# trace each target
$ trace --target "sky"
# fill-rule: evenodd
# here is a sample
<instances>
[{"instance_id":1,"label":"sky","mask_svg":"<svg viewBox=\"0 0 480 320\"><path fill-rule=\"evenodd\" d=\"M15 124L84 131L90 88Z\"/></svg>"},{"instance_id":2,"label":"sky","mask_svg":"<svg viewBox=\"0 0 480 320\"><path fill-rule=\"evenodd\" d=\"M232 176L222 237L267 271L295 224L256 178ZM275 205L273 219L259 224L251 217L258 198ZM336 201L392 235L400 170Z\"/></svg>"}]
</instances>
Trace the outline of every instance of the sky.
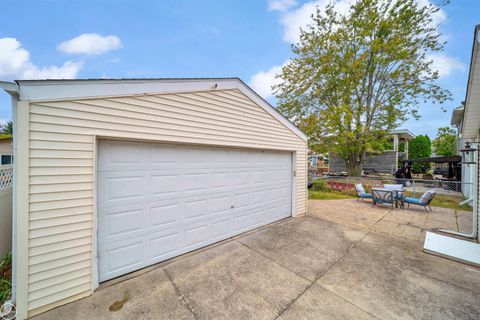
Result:
<instances>
[{"instance_id":1,"label":"sky","mask_svg":"<svg viewBox=\"0 0 480 320\"><path fill-rule=\"evenodd\" d=\"M297 0L250 0L144 1L34 0L28 1L0 0L0 81L10 81L16 79L76 78L239 77L275 106L276 101L269 87L277 81L275 76L292 55L290 45L298 40L300 27L308 25L310 17L316 6L323 8L328 0L303 1ZM474 26L480 23L480 2L476 0L453 0L434 17L434 22L447 42L444 52L431 57L441 76L439 83L451 91L453 100L444 106L447 112L443 112L438 105L427 104L419 106L421 120L410 120L400 126L417 134L427 134L433 138L438 128L449 125L452 110L464 100L473 39ZM11 103L8 94L0 92L0 121L11 120ZM353 0L337 0L337 10L344 11ZM434 0L417 0L420 6Z\"/></svg>"}]
</instances>

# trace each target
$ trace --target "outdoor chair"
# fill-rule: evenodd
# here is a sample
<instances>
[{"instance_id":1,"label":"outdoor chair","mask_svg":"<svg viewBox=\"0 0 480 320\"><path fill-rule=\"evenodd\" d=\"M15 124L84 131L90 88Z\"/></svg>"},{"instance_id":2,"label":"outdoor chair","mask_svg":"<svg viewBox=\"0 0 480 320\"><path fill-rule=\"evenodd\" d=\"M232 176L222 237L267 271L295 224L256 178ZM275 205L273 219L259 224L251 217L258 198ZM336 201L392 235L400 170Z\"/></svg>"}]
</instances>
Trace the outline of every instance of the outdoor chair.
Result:
<instances>
[{"instance_id":1,"label":"outdoor chair","mask_svg":"<svg viewBox=\"0 0 480 320\"><path fill-rule=\"evenodd\" d=\"M386 204L390 205L393 210L394 202L395 202L394 193L391 191L384 190L372 189L372 197L373 203L372 201L372 206L378 203L382 204Z\"/></svg>"},{"instance_id":2,"label":"outdoor chair","mask_svg":"<svg viewBox=\"0 0 480 320\"><path fill-rule=\"evenodd\" d=\"M432 209L430 206L430 204L436 194L435 190L427 190L420 198L408 197L404 197L403 200L405 204L406 202L409 208L409 204L420 205L418 206L423 206L426 212L428 212L427 207L432 211Z\"/></svg>"},{"instance_id":3,"label":"outdoor chair","mask_svg":"<svg viewBox=\"0 0 480 320\"><path fill-rule=\"evenodd\" d=\"M357 194L357 202L360 198L363 202L363 199L370 199L372 198L372 194L370 193L366 193L366 192L362 184L360 183L355 185L355 190Z\"/></svg>"}]
</instances>

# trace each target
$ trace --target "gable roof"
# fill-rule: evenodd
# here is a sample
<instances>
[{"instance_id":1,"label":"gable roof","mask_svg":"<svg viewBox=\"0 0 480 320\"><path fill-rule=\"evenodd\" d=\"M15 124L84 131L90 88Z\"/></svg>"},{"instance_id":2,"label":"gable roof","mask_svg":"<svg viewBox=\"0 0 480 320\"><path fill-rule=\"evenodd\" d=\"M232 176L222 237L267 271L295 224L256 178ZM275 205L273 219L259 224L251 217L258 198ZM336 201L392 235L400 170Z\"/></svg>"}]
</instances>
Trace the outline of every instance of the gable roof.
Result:
<instances>
[{"instance_id":1,"label":"gable roof","mask_svg":"<svg viewBox=\"0 0 480 320\"><path fill-rule=\"evenodd\" d=\"M467 85L465 103L461 133L461 138L473 139L476 138L480 128L480 52L479 48L480 36L480 25L476 25L474 30L474 34L472 52L470 64L469 75Z\"/></svg>"},{"instance_id":2,"label":"gable roof","mask_svg":"<svg viewBox=\"0 0 480 320\"><path fill-rule=\"evenodd\" d=\"M0 87L11 94L17 95L19 100L36 102L41 101L55 101L89 99L95 98L143 95L193 92L235 89L239 90L273 117L284 125L303 140L307 141L307 136L276 109L240 79L232 76L232 78L151 78L129 79L83 79L17 80L13 83L9 82L0 82Z\"/></svg>"}]
</instances>

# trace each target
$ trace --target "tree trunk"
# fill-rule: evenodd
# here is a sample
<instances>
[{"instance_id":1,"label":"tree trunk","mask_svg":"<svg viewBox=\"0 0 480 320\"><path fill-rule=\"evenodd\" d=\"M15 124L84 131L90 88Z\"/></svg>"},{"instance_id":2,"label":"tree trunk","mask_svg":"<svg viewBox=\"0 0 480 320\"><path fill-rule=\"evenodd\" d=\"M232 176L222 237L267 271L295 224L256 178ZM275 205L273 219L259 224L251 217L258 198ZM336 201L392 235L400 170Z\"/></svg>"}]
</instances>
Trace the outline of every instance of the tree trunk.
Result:
<instances>
[{"instance_id":1,"label":"tree trunk","mask_svg":"<svg viewBox=\"0 0 480 320\"><path fill-rule=\"evenodd\" d=\"M349 176L361 176L361 172L363 169L363 164L364 154L352 153L345 162L347 170Z\"/></svg>"}]
</instances>

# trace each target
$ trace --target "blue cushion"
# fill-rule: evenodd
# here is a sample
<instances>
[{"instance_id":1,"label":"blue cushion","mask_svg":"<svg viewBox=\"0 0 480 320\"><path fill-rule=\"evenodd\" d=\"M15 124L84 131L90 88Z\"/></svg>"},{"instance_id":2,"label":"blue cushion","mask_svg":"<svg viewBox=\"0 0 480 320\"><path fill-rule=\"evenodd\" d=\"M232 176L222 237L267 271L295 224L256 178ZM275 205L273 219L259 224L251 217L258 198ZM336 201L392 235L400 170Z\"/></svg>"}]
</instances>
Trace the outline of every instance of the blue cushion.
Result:
<instances>
[{"instance_id":1,"label":"blue cushion","mask_svg":"<svg viewBox=\"0 0 480 320\"><path fill-rule=\"evenodd\" d=\"M371 193L362 193L358 196L360 196L360 198L371 198L373 197Z\"/></svg>"},{"instance_id":2,"label":"blue cushion","mask_svg":"<svg viewBox=\"0 0 480 320\"><path fill-rule=\"evenodd\" d=\"M420 199L416 198L409 197L405 197L404 200L404 202L413 204L425 206L425 203L421 202Z\"/></svg>"}]
</instances>

